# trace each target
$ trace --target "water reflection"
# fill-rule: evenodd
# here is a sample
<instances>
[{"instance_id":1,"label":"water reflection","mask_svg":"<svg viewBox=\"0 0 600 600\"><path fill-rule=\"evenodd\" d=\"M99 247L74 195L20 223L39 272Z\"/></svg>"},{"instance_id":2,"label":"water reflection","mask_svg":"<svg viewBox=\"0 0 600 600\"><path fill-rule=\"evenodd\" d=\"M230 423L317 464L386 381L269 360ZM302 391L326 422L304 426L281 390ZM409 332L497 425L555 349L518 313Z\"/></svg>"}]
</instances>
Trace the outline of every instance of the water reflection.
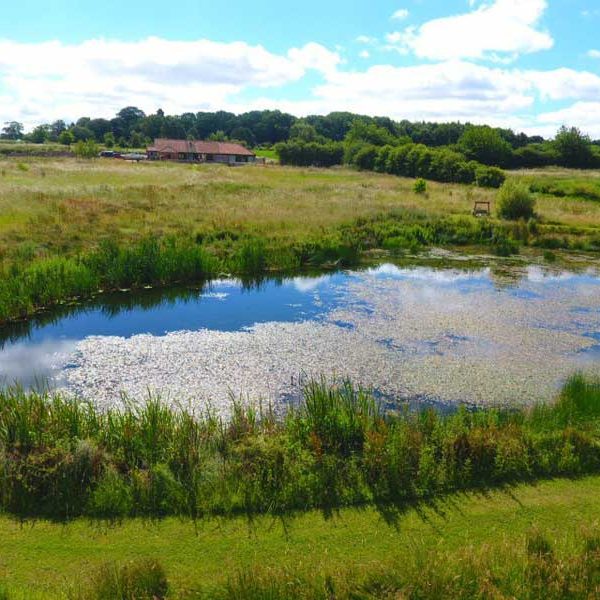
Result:
<instances>
[{"instance_id":1,"label":"water reflection","mask_svg":"<svg viewBox=\"0 0 600 600\"><path fill-rule=\"evenodd\" d=\"M439 268L385 264L360 270L310 274L303 276L245 280L223 279L192 287L105 295L82 305L66 306L0 330L0 379L7 384L17 380L28 386L45 376L81 395L107 403L123 389L138 398L153 389L180 399L186 394L223 404L230 394L273 399L291 398L298 392L288 385L296 372L348 377L377 391L386 401L443 402L527 402L552 395L564 377L577 368L596 368L600 362L596 332L600 330L600 280L594 271L570 272L531 266L467 268Z\"/></svg>"}]
</instances>

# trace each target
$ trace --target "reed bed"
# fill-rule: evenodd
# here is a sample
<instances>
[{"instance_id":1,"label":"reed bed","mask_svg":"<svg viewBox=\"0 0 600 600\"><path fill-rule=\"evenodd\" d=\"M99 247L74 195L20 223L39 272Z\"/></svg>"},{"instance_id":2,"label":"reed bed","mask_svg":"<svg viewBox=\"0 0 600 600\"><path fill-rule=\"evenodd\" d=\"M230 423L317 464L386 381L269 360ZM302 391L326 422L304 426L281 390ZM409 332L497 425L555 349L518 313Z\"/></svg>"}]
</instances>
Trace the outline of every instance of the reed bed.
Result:
<instances>
[{"instance_id":1,"label":"reed bed","mask_svg":"<svg viewBox=\"0 0 600 600\"><path fill-rule=\"evenodd\" d=\"M269 408L251 408L235 402L231 418L227 422L210 413L197 416L183 409L173 409L152 398L143 404L102 411L87 403L47 393L28 393L14 387L0 392L0 510L21 518L40 517L62 520L80 516L116 520L131 516L157 517L179 515L196 519L213 515L289 514L296 510L318 509L328 514L341 507L373 504L387 516L413 502L456 491L487 488L547 477L580 475L600 472L600 383L577 375L568 382L555 403L524 410L460 410L446 417L431 410L391 414L383 411L371 394L347 384L332 386L318 380L305 385L302 402L279 418Z\"/></svg>"}]
</instances>

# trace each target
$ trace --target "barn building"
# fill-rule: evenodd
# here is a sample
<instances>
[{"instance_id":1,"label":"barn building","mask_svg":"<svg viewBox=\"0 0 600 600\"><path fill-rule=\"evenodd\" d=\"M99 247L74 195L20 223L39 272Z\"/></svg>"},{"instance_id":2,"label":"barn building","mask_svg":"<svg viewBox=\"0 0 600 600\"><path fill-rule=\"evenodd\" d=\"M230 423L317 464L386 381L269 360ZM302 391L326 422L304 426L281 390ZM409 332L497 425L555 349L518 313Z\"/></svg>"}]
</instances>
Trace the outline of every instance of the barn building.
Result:
<instances>
[{"instance_id":1,"label":"barn building","mask_svg":"<svg viewBox=\"0 0 600 600\"><path fill-rule=\"evenodd\" d=\"M159 138L154 140L154 144L147 148L147 155L149 160L170 160L186 162L197 162L235 164L239 164L255 162L256 155L242 145L228 142L179 140Z\"/></svg>"}]
</instances>

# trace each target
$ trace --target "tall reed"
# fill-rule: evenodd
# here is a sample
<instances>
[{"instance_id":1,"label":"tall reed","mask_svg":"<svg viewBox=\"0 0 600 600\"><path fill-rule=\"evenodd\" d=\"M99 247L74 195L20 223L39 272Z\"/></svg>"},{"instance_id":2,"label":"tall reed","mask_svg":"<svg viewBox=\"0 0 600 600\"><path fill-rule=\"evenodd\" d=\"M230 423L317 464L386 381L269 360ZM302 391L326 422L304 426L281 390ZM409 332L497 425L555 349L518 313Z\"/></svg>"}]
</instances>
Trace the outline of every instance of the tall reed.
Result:
<instances>
[{"instance_id":1,"label":"tall reed","mask_svg":"<svg viewBox=\"0 0 600 600\"><path fill-rule=\"evenodd\" d=\"M372 503L385 509L456 490L487 487L551 476L570 476L600 472L600 383L576 375L566 384L555 404L525 410L503 411L488 409L471 412L463 408L445 417L431 410L413 413L387 414L370 394L347 383L333 387L319 380L307 383L300 404L279 418L269 410L235 404L232 419L223 420L211 413L199 416L167 407L157 399L103 411L87 403L47 393L33 393L15 387L0 391L0 510L20 516L40 515L60 519L83 516L117 519L131 515L162 516L171 514L188 515L283 513L299 509L316 508L329 512L343 506Z\"/></svg>"}]
</instances>

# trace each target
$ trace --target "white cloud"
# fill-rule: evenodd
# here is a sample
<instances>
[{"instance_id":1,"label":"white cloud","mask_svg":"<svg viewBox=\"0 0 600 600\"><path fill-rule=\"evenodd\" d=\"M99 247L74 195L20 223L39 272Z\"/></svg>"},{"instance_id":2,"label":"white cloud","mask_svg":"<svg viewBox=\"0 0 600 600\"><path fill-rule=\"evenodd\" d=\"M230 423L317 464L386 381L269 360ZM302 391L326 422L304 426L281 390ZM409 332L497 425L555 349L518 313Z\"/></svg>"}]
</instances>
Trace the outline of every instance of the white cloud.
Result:
<instances>
[{"instance_id":1,"label":"white cloud","mask_svg":"<svg viewBox=\"0 0 600 600\"><path fill-rule=\"evenodd\" d=\"M543 113L538 116L537 120L545 129L547 135L553 135L561 125L566 125L579 127L593 138L600 139L600 101L579 101L568 107L559 110Z\"/></svg>"},{"instance_id":2,"label":"white cloud","mask_svg":"<svg viewBox=\"0 0 600 600\"><path fill-rule=\"evenodd\" d=\"M564 100L568 99L591 100L598 98L600 95L600 76L590 72L584 71L577 71L567 68L561 68L547 71L533 71L523 72L523 76L536 88L543 100Z\"/></svg>"},{"instance_id":3,"label":"white cloud","mask_svg":"<svg viewBox=\"0 0 600 600\"><path fill-rule=\"evenodd\" d=\"M222 109L240 112L256 109L277 108L299 115L345 110L372 115L386 115L396 119L427 120L456 120L510 127L544 135L552 134L561 123L574 123L598 138L600 74L564 68L545 71L479 64L459 59L405 66L385 64L347 68L338 53L314 42L279 54L243 42L221 43L205 40L181 42L149 38L138 42L93 40L71 45L54 42L25 44L0 39L0 121L17 119L29 126L59 118L75 119L81 116L110 117L123 106L135 105L150 113L160 107L170 114ZM285 99L285 87L273 98L268 90L301 80L311 70L320 73L322 80L300 100ZM573 101L573 106L543 113L545 102ZM358 48L361 59L371 58L371 46ZM242 100L245 90L253 90L252 100ZM364 45L377 41L364 35Z\"/></svg>"},{"instance_id":4,"label":"white cloud","mask_svg":"<svg viewBox=\"0 0 600 600\"><path fill-rule=\"evenodd\" d=\"M399 9L392 14L391 19L394 20L404 20L409 17L409 12L407 9L403 8Z\"/></svg>"},{"instance_id":5,"label":"white cloud","mask_svg":"<svg viewBox=\"0 0 600 600\"><path fill-rule=\"evenodd\" d=\"M539 22L547 7L547 0L496 0L490 4L484 4L469 13L435 19L425 23L419 27L410 26L401 31L388 34L387 42L401 51L411 51L418 57L434 60L469 59L512 60L520 54L534 52L551 48L553 44L553 40L549 33L539 29Z\"/></svg>"},{"instance_id":6,"label":"white cloud","mask_svg":"<svg viewBox=\"0 0 600 600\"><path fill-rule=\"evenodd\" d=\"M172 41L151 37L140 41L131 42L97 39L71 45L55 41L40 43L21 43L0 39L0 120L18 118L27 123L87 115L112 116L117 108L132 104L149 110L160 106L167 111L197 110L222 108L230 97L248 87L269 88L300 80L310 68L325 74L335 70L341 59L339 55L316 43L310 43L300 48L291 48L286 55L273 54L261 46L252 46L244 42L221 43L208 40L186 41Z\"/></svg>"},{"instance_id":7,"label":"white cloud","mask_svg":"<svg viewBox=\"0 0 600 600\"><path fill-rule=\"evenodd\" d=\"M587 52L587 56L591 58L600 59L600 50L595 49L591 49Z\"/></svg>"},{"instance_id":8,"label":"white cloud","mask_svg":"<svg viewBox=\"0 0 600 600\"><path fill-rule=\"evenodd\" d=\"M595 137L600 137L600 116L593 102L581 102L559 113L546 113L538 117L541 109L535 102L563 100L600 97L600 76L566 69L547 71L525 71L478 65L464 61L448 61L441 63L402 67L387 65L375 65L363 71L338 71L328 74L325 82L314 89L314 97L303 101L274 101L264 96L255 102L255 108L279 108L297 115L322 114L337 110L346 110L363 114L389 116L395 119L449 121L459 120L512 128L535 135L552 136L562 123L574 123Z\"/></svg>"}]
</instances>

